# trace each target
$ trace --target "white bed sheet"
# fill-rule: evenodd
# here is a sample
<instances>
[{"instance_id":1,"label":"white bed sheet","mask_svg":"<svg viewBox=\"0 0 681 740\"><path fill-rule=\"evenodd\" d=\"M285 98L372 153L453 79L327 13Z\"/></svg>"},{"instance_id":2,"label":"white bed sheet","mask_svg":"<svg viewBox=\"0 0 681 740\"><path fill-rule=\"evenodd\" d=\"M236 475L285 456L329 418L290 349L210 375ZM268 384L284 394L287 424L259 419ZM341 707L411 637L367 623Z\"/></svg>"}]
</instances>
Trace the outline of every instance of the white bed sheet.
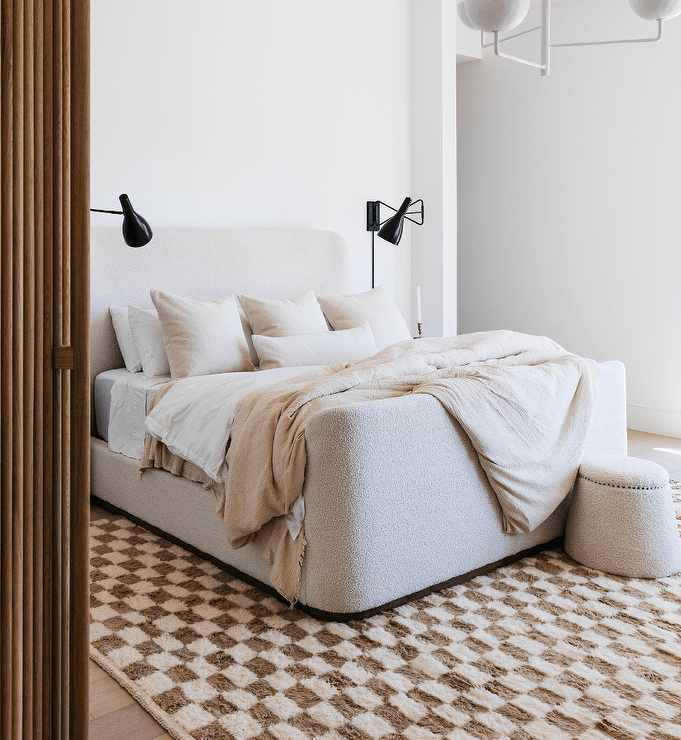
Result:
<instances>
[{"instance_id":1,"label":"white bed sheet","mask_svg":"<svg viewBox=\"0 0 681 740\"><path fill-rule=\"evenodd\" d=\"M125 368L106 371L98 375L95 384L96 404L99 408L98 421L99 430L105 425L109 449L135 459L142 459L145 434L144 426L148 407L157 391L170 380L170 376L147 377L142 373L131 373ZM103 406L108 403L108 416L103 413Z\"/></svg>"}]
</instances>

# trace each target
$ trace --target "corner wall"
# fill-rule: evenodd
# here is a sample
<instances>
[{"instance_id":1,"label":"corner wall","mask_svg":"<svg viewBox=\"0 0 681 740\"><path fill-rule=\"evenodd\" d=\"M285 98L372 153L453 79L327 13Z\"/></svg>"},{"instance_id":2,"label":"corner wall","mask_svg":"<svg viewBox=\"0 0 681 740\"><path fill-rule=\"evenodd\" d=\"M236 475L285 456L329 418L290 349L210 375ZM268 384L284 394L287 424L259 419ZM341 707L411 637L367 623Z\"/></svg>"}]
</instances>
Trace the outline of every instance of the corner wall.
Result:
<instances>
[{"instance_id":1,"label":"corner wall","mask_svg":"<svg viewBox=\"0 0 681 740\"><path fill-rule=\"evenodd\" d=\"M628 423L633 428L681 437L681 148L681 85L677 82L681 63L681 17L665 23L663 40L657 43L553 50L551 76L498 58L485 49L482 60L458 65L459 332L504 328L550 336L573 352L600 360L621 359L626 365L628 381ZM619 0L574 0L553 5L553 37L555 42L656 35L656 25L640 20ZM509 43L508 53L538 57L538 41L526 38Z\"/></svg>"}]
</instances>

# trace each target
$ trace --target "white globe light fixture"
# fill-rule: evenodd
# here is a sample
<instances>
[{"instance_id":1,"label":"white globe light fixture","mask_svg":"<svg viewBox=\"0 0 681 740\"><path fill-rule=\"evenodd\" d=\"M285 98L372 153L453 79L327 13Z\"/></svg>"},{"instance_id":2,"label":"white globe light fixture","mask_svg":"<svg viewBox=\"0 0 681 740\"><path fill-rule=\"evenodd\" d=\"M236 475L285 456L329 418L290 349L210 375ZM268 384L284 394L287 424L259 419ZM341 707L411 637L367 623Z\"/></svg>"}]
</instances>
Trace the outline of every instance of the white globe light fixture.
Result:
<instances>
[{"instance_id":1,"label":"white globe light fixture","mask_svg":"<svg viewBox=\"0 0 681 740\"><path fill-rule=\"evenodd\" d=\"M509 31L522 23L529 11L531 0L460 0L457 5L459 18L467 27L481 32L481 43L483 48L494 47L494 53L500 57L539 69L543 77L550 73L551 50L561 47L595 46L650 42L655 42L662 39L663 22L681 15L681 0L629 0L630 6L639 17L657 23L657 35L643 38L614 39L553 44L551 40L551 0L541 0L541 24L501 38L500 34ZM536 31L540 31L540 61L538 62L510 55L501 51L501 44L510 40ZM486 42L484 33L491 33L494 41Z\"/></svg>"},{"instance_id":2,"label":"white globe light fixture","mask_svg":"<svg viewBox=\"0 0 681 740\"><path fill-rule=\"evenodd\" d=\"M629 0L631 7L636 14L642 18L649 21L668 20L681 14L681 0Z\"/></svg>"},{"instance_id":3,"label":"white globe light fixture","mask_svg":"<svg viewBox=\"0 0 681 740\"><path fill-rule=\"evenodd\" d=\"M525 19L530 7L530 0L462 0L458 5L459 18L469 27L483 32L506 31L513 29Z\"/></svg>"},{"instance_id":4,"label":"white globe light fixture","mask_svg":"<svg viewBox=\"0 0 681 740\"><path fill-rule=\"evenodd\" d=\"M458 15L463 24L469 28L476 31L480 30L475 27L472 22L468 17L466 9L466 4L465 0L460 0L457 5Z\"/></svg>"}]
</instances>

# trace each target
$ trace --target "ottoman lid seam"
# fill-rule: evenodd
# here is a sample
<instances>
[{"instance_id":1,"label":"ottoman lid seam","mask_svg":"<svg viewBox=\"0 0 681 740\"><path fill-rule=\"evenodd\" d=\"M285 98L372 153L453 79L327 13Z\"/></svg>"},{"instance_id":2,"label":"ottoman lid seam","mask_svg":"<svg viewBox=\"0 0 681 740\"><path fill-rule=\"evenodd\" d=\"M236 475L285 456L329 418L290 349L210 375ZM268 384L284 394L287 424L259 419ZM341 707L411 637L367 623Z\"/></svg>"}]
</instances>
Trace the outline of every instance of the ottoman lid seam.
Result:
<instances>
[{"instance_id":1,"label":"ottoman lid seam","mask_svg":"<svg viewBox=\"0 0 681 740\"><path fill-rule=\"evenodd\" d=\"M609 487L636 490L662 490L667 487L667 484L656 486L645 486L625 485L621 485L599 481L579 473L579 477L583 478L583 479L596 484Z\"/></svg>"}]
</instances>

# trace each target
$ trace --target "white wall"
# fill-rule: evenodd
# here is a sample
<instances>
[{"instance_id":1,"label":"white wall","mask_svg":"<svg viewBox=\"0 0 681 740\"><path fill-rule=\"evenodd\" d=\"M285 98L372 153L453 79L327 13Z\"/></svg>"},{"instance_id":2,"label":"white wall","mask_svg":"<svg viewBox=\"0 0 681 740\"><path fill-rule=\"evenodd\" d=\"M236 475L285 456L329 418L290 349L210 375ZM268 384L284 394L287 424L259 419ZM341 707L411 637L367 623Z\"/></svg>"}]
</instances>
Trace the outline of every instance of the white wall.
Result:
<instances>
[{"instance_id":1,"label":"white wall","mask_svg":"<svg viewBox=\"0 0 681 740\"><path fill-rule=\"evenodd\" d=\"M370 236L366 229L366 201L378 199L397 206L410 191L410 0L116 0L92 0L92 113L91 206L116 209L118 193L128 192L136 209L154 226L251 227L287 226L331 229L342 233L350 243L353 291L370 288ZM377 282L387 284L408 319L410 310L410 232L409 228L397 249L377 239ZM93 225L111 225L113 216L93 216Z\"/></svg>"},{"instance_id":2,"label":"white wall","mask_svg":"<svg viewBox=\"0 0 681 740\"><path fill-rule=\"evenodd\" d=\"M681 17L665 24L665 38L659 43L554 50L550 77L493 56L487 49L482 60L458 66L459 208L459 332L505 327L553 337L571 351L600 360L621 359L628 373L629 426L681 437L681 138ZM553 37L555 42L656 35L655 25L639 20L621 0L573 0L553 6ZM537 40L514 40L508 52L530 54L538 60Z\"/></svg>"}]
</instances>

